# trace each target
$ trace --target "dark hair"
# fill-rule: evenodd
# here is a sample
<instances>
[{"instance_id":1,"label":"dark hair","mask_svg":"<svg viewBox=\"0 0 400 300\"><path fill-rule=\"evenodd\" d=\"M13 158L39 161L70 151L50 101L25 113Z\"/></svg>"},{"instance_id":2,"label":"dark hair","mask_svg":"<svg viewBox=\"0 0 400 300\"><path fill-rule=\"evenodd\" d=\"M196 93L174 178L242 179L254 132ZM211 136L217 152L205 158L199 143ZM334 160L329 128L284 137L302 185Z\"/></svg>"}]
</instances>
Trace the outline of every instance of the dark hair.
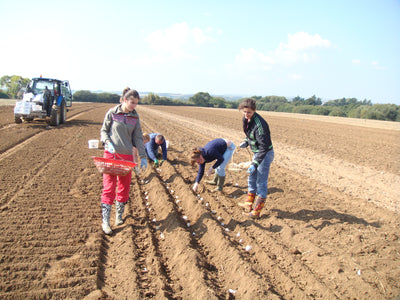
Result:
<instances>
[{"instance_id":1,"label":"dark hair","mask_svg":"<svg viewBox=\"0 0 400 300\"><path fill-rule=\"evenodd\" d=\"M139 93L135 90L128 87L126 87L123 91L122 95L120 99L120 103L122 103L124 100L132 97L140 100L140 98Z\"/></svg>"},{"instance_id":2,"label":"dark hair","mask_svg":"<svg viewBox=\"0 0 400 300\"><path fill-rule=\"evenodd\" d=\"M239 110L242 110L244 108L249 108L255 111L256 109L256 100L255 100L251 98L247 98L243 100L241 104L240 102L238 109L239 107Z\"/></svg>"}]
</instances>

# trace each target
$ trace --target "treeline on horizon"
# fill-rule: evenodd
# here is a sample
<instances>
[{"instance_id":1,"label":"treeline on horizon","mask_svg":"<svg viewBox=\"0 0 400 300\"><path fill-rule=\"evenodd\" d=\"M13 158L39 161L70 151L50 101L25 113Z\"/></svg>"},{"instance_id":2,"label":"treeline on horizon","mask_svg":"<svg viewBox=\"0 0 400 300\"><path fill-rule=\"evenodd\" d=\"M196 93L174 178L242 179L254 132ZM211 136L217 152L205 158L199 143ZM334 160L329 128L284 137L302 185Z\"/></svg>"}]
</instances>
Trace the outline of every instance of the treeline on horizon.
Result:
<instances>
[{"instance_id":1,"label":"treeline on horizon","mask_svg":"<svg viewBox=\"0 0 400 300\"><path fill-rule=\"evenodd\" d=\"M360 101L355 98L345 98L332 100L322 103L322 100L314 95L306 99L298 96L290 100L282 96L256 96L248 97L256 100L257 106L257 110L264 111L295 113L345 117L392 121L400 122L400 106L393 104L372 104L370 100L366 100ZM244 98L233 101L228 101L221 97L214 97L206 92L200 92L187 99L175 99L150 93L141 98L140 103L146 105L187 106L203 107L226 108L237 108ZM73 101L80 102L92 102L119 103L120 95L108 93L93 93L89 91L76 91L73 95Z\"/></svg>"},{"instance_id":2,"label":"treeline on horizon","mask_svg":"<svg viewBox=\"0 0 400 300\"><path fill-rule=\"evenodd\" d=\"M248 97L257 100L257 110L264 111L295 113L345 117L393 121L400 122L400 106L393 104L372 104L370 100L365 99L360 101L355 98L346 98L330 100L323 103L321 99L314 95L306 99L299 96L292 99L288 99L282 96L256 96ZM150 105L183 106L209 107L220 108L237 108L243 99L232 100L228 101L222 97L215 97L206 92L200 92L186 99L175 99L150 93L141 98L141 104ZM21 99L25 86L29 83L30 79L15 75L11 76L4 76L0 78L0 98L7 99ZM103 93L94 93L87 90L81 90L73 92L73 101L80 102L88 102L119 103L120 95L113 93L101 92Z\"/></svg>"}]
</instances>

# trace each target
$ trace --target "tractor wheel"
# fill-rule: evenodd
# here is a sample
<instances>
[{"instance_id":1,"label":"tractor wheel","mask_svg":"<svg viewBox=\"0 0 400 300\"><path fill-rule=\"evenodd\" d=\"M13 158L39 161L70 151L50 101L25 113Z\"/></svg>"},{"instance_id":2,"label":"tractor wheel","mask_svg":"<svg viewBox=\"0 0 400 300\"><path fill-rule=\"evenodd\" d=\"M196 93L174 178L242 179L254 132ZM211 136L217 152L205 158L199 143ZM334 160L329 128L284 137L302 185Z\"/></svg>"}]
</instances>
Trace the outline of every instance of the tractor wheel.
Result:
<instances>
[{"instance_id":1,"label":"tractor wheel","mask_svg":"<svg viewBox=\"0 0 400 300\"><path fill-rule=\"evenodd\" d=\"M67 109L64 101L62 101L60 108L60 124L64 124L66 120Z\"/></svg>"},{"instance_id":2,"label":"tractor wheel","mask_svg":"<svg viewBox=\"0 0 400 300\"><path fill-rule=\"evenodd\" d=\"M17 124L21 124L22 122L22 121L21 117L15 117L15 123Z\"/></svg>"},{"instance_id":3,"label":"tractor wheel","mask_svg":"<svg viewBox=\"0 0 400 300\"><path fill-rule=\"evenodd\" d=\"M51 111L50 121L50 125L54 126L58 126L60 123L60 110L59 108L55 108L53 107Z\"/></svg>"}]
</instances>

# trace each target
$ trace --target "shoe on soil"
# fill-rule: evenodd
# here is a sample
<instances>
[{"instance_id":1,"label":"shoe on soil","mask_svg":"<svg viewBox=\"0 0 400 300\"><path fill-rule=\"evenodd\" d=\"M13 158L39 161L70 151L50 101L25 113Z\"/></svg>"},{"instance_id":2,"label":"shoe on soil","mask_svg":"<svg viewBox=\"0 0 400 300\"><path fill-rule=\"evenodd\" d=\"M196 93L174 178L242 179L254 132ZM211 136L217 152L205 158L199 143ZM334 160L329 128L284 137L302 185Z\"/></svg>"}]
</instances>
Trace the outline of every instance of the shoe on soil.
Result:
<instances>
[{"instance_id":1,"label":"shoe on soil","mask_svg":"<svg viewBox=\"0 0 400 300\"><path fill-rule=\"evenodd\" d=\"M110 235L112 234L112 230L109 224L105 223L102 223L102 227L103 231L106 235Z\"/></svg>"},{"instance_id":2,"label":"shoe on soil","mask_svg":"<svg viewBox=\"0 0 400 300\"><path fill-rule=\"evenodd\" d=\"M222 192L225 180L225 176L218 176L217 174L217 187L211 191L215 192Z\"/></svg>"},{"instance_id":3,"label":"shoe on soil","mask_svg":"<svg viewBox=\"0 0 400 300\"><path fill-rule=\"evenodd\" d=\"M258 197L255 203L254 202L254 207L252 211L249 213L249 217L256 219L260 217L260 215L261 211L264 206L265 202L265 199Z\"/></svg>"},{"instance_id":4,"label":"shoe on soil","mask_svg":"<svg viewBox=\"0 0 400 300\"><path fill-rule=\"evenodd\" d=\"M249 193L248 192L246 201L243 203L239 203L240 207L241 205L247 213L251 212L253 208L253 204L255 199L256 194L254 193Z\"/></svg>"},{"instance_id":5,"label":"shoe on soil","mask_svg":"<svg viewBox=\"0 0 400 300\"><path fill-rule=\"evenodd\" d=\"M115 225L118 226L123 224L124 222L122 218L118 216L117 216L115 221Z\"/></svg>"},{"instance_id":6,"label":"shoe on soil","mask_svg":"<svg viewBox=\"0 0 400 300\"><path fill-rule=\"evenodd\" d=\"M116 201L116 216L115 225L118 226L123 224L124 222L122 217L124 212L125 204L126 203L123 203Z\"/></svg>"},{"instance_id":7,"label":"shoe on soil","mask_svg":"<svg viewBox=\"0 0 400 300\"><path fill-rule=\"evenodd\" d=\"M109 223L111 210L111 205L103 203L101 203L102 213L102 228L105 234L109 235L112 234L112 231Z\"/></svg>"},{"instance_id":8,"label":"shoe on soil","mask_svg":"<svg viewBox=\"0 0 400 300\"><path fill-rule=\"evenodd\" d=\"M208 184L213 185L217 185L218 175L216 172L214 175L214 177L212 180L204 181Z\"/></svg>"}]
</instances>

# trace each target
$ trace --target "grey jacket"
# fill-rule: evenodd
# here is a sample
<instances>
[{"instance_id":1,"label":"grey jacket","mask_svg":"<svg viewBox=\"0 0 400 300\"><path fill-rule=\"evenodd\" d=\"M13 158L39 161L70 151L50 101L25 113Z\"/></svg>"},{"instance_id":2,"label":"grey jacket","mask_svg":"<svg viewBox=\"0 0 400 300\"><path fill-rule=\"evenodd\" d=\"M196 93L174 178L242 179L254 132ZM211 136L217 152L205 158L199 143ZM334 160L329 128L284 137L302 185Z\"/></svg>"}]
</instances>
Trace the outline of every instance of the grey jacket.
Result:
<instances>
[{"instance_id":1,"label":"grey jacket","mask_svg":"<svg viewBox=\"0 0 400 300\"><path fill-rule=\"evenodd\" d=\"M135 110L128 113L124 113L120 104L109 110L106 114L101 130L101 141L104 143L110 142L115 146L116 153L123 154L132 155L132 147L136 147L138 150L140 158L147 158L143 142L143 135L140 123L139 116Z\"/></svg>"}]
</instances>

